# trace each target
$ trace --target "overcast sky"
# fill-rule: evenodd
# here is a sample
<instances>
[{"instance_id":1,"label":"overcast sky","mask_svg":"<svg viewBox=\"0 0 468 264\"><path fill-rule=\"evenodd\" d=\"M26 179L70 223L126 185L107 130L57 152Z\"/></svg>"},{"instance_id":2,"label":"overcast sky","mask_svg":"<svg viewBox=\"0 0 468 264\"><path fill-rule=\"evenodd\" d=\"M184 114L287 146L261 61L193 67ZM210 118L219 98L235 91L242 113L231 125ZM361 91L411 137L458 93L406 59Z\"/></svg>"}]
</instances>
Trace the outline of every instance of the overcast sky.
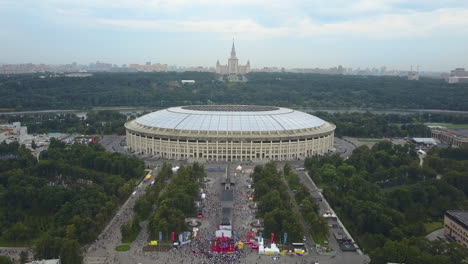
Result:
<instances>
[{"instance_id":1,"label":"overcast sky","mask_svg":"<svg viewBox=\"0 0 468 264\"><path fill-rule=\"evenodd\" d=\"M229 56L232 38L235 38L237 53L242 65L249 59L253 67L273 66L292 67L333 67L341 64L346 67L360 68L386 66L391 69L409 69L410 65L420 65L422 70L447 70L457 67L468 67L468 0L245 0L230 1L220 0L14 0L0 0L0 63L48 63L52 64L77 62L86 63L97 60L119 64L153 62L184 66L214 66L217 59L224 64Z\"/></svg>"}]
</instances>

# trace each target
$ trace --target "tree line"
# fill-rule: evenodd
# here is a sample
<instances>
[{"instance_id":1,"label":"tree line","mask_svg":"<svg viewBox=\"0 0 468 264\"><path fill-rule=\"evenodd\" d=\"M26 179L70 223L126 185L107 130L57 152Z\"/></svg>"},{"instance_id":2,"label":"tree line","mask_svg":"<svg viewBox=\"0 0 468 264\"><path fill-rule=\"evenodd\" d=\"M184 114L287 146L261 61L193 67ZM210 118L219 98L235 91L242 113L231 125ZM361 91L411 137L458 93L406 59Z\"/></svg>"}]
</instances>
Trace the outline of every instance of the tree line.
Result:
<instances>
[{"instance_id":1,"label":"tree line","mask_svg":"<svg viewBox=\"0 0 468 264\"><path fill-rule=\"evenodd\" d=\"M354 150L353 154L346 160L335 154L305 159L305 164L313 180L321 186L328 201L362 248L369 253L373 263L401 262L408 263L463 263L468 260L468 253L458 245L444 243L440 241L432 242L423 239L426 234L425 223L441 222L445 211L451 209L468 209L466 194L466 171L468 164L467 149L436 149L429 151L422 168L419 164L419 159L412 147L408 145L403 146L393 145L389 142L379 142L370 149L365 145ZM436 245L447 250L437 250Z\"/></svg>"},{"instance_id":2,"label":"tree line","mask_svg":"<svg viewBox=\"0 0 468 264\"><path fill-rule=\"evenodd\" d=\"M156 197L156 208L149 216L148 228L150 233L149 238L152 240L159 240L159 232L163 232L163 238L167 238L171 232L179 233L190 230L185 222L185 218L196 216L195 201L200 200L200 189L202 186L202 180L207 176L204 167L196 162L189 166L180 166L175 175L172 175L171 164L165 164L157 176L159 178L168 179L169 183L159 197Z\"/></svg>"},{"instance_id":3,"label":"tree line","mask_svg":"<svg viewBox=\"0 0 468 264\"><path fill-rule=\"evenodd\" d=\"M262 166L256 166L251 176L254 182L252 186L255 190L254 199L258 204L258 217L262 218L264 222L264 230L265 234L274 233L278 235L287 233L291 241L301 241L303 236L303 227L300 221L300 217L296 210L293 209L293 205L290 193L285 183L282 179L282 172L278 170L275 162L270 162Z\"/></svg>"},{"instance_id":4,"label":"tree line","mask_svg":"<svg viewBox=\"0 0 468 264\"><path fill-rule=\"evenodd\" d=\"M95 73L88 78L72 78L60 76L41 78L41 74L0 76L0 108L10 108L18 110L55 109L87 109L98 106L133 106L162 107L197 104L256 104L292 107L327 107L433 109L468 110L467 84L449 84L442 80L423 78L417 82L409 81L402 77L333 75L290 73L251 73L247 75L248 82L226 83L218 80L218 76L212 73L183 72L185 73L168 72L167 73ZM193 79L197 83L183 86L179 81L183 79Z\"/></svg>"},{"instance_id":5,"label":"tree line","mask_svg":"<svg viewBox=\"0 0 468 264\"><path fill-rule=\"evenodd\" d=\"M300 207L300 211L305 221L308 225L311 233L311 235L316 243L321 243L328 237L329 231L329 227L327 221L320 215L319 206L307 187L301 182L298 176L292 169L290 164L286 163L284 166L283 171L285 178L286 179L290 189L294 191L294 198L299 206Z\"/></svg>"},{"instance_id":6,"label":"tree line","mask_svg":"<svg viewBox=\"0 0 468 264\"><path fill-rule=\"evenodd\" d=\"M430 137L431 134L430 129L419 120L417 115L384 114L374 114L369 112L363 113L354 112L346 113L338 113L316 112L315 115L323 119L336 125L336 130L335 132L337 136L364 137L380 138L385 137Z\"/></svg>"}]
</instances>

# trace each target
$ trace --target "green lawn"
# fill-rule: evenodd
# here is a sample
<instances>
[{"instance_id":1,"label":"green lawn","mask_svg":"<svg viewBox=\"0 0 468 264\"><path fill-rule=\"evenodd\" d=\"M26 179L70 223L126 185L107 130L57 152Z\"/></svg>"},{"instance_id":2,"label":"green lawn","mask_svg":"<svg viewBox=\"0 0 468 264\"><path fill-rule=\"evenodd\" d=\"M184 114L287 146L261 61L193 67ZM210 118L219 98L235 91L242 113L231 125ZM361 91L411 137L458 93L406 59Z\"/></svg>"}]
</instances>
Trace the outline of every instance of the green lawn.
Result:
<instances>
[{"instance_id":1,"label":"green lawn","mask_svg":"<svg viewBox=\"0 0 468 264\"><path fill-rule=\"evenodd\" d=\"M468 124L462 124L444 123L425 123L425 125L432 126L442 126L451 129L468 129Z\"/></svg>"},{"instance_id":2,"label":"green lawn","mask_svg":"<svg viewBox=\"0 0 468 264\"><path fill-rule=\"evenodd\" d=\"M325 242L323 241L327 241L327 237L325 236L318 235L314 234L311 234L313 239L315 243L316 244L325 245Z\"/></svg>"},{"instance_id":3,"label":"green lawn","mask_svg":"<svg viewBox=\"0 0 468 264\"><path fill-rule=\"evenodd\" d=\"M442 228L443 227L443 223L441 222L428 222L430 223L425 223L424 225L426 232L426 234L428 234L434 231Z\"/></svg>"},{"instance_id":4,"label":"green lawn","mask_svg":"<svg viewBox=\"0 0 468 264\"><path fill-rule=\"evenodd\" d=\"M365 142L379 142L385 139L368 138L357 138L358 141Z\"/></svg>"},{"instance_id":5,"label":"green lawn","mask_svg":"<svg viewBox=\"0 0 468 264\"><path fill-rule=\"evenodd\" d=\"M122 252L124 251L128 251L130 248L130 246L128 245L120 245L116 247L115 250L118 251Z\"/></svg>"},{"instance_id":6,"label":"green lawn","mask_svg":"<svg viewBox=\"0 0 468 264\"><path fill-rule=\"evenodd\" d=\"M141 230L141 228L137 231L139 232L133 232L127 236L123 236L121 242L124 243L132 243L137 237Z\"/></svg>"}]
</instances>

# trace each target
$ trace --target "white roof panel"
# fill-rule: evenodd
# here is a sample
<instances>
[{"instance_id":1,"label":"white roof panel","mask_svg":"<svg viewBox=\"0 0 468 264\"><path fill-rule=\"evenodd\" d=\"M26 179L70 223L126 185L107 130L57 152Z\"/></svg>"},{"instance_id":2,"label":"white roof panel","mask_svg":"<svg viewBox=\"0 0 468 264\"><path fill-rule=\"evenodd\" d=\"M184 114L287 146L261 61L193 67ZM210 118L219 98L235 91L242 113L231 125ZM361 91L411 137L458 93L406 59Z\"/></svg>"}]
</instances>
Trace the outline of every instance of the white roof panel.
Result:
<instances>
[{"instance_id":1,"label":"white roof panel","mask_svg":"<svg viewBox=\"0 0 468 264\"><path fill-rule=\"evenodd\" d=\"M240 131L244 132L265 131L275 131L292 130L317 127L322 125L326 122L312 115L302 112L286 108L257 106L231 106L198 106L174 107L150 113L136 119L137 123L147 126L171 129L213 131Z\"/></svg>"}]
</instances>

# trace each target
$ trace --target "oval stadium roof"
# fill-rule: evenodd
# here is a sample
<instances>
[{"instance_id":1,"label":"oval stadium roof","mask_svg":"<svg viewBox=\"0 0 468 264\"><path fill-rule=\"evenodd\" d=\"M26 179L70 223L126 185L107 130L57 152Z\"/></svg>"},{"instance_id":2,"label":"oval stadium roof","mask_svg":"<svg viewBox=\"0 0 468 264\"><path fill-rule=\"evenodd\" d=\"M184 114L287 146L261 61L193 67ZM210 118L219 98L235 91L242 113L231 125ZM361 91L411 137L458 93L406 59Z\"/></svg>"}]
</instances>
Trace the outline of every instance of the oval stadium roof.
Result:
<instances>
[{"instance_id":1,"label":"oval stadium roof","mask_svg":"<svg viewBox=\"0 0 468 264\"><path fill-rule=\"evenodd\" d=\"M240 131L244 132L255 131L281 131L302 129L318 127L326 123L324 120L309 114L303 112L285 108L266 106L244 105L198 105L192 106L173 107L149 113L136 119L135 122L145 126L180 130L221 131Z\"/></svg>"}]
</instances>

